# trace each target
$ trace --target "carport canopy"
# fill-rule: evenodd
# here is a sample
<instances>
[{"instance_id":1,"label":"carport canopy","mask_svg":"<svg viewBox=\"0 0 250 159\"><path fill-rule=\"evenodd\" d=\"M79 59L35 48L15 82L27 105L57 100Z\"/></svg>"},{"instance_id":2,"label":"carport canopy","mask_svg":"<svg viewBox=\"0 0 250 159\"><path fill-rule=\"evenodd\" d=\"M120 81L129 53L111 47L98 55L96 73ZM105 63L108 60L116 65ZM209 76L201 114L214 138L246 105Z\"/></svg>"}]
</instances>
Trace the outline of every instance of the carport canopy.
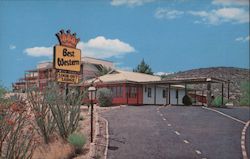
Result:
<instances>
[{"instance_id":1,"label":"carport canopy","mask_svg":"<svg viewBox=\"0 0 250 159\"><path fill-rule=\"evenodd\" d=\"M159 81L155 83L164 84L196 84L213 83L226 83L229 81L221 79L212 77L198 77L196 78L174 78L164 79L160 81Z\"/></svg>"},{"instance_id":2,"label":"carport canopy","mask_svg":"<svg viewBox=\"0 0 250 159\"><path fill-rule=\"evenodd\" d=\"M155 84L168 85L169 89L171 85L185 84L185 93L187 93L187 90L186 85L189 84L207 84L207 89L209 93L207 97L207 98L211 98L211 83L221 83L221 90L222 98L224 95L224 90L223 92L224 87L224 83L227 83L228 85L228 100L229 98L229 87L230 81L212 77L194 77L190 78L166 78L160 81L157 81L147 82L144 84ZM208 106L210 106L211 99L208 99ZM169 90L169 105L170 103L170 88ZM222 99L222 105L223 103L223 97Z\"/></svg>"}]
</instances>

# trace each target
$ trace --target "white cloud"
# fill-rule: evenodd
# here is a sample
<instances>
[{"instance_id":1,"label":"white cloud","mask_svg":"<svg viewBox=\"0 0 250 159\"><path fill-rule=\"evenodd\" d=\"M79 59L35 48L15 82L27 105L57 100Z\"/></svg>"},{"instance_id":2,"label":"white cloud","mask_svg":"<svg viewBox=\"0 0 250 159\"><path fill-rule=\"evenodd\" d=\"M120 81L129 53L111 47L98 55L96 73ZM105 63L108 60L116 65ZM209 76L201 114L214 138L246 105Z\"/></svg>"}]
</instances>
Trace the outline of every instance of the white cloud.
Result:
<instances>
[{"instance_id":1,"label":"white cloud","mask_svg":"<svg viewBox=\"0 0 250 159\"><path fill-rule=\"evenodd\" d=\"M106 39L106 38L102 36L98 36L98 37L91 39L87 42L79 42L77 46L77 48L81 49L82 51L82 55L84 56L88 56L98 58L99 58L120 57L128 53L136 52L135 51L135 49L133 47L126 43L118 39ZM37 57L45 56L52 57L53 53L53 47L35 47L31 48L28 48L24 50L25 53L30 56Z\"/></svg>"},{"instance_id":2,"label":"white cloud","mask_svg":"<svg viewBox=\"0 0 250 159\"><path fill-rule=\"evenodd\" d=\"M23 51L27 54L27 55L35 57L48 56L52 56L53 54L53 47L35 47L31 48L28 48Z\"/></svg>"},{"instance_id":3,"label":"white cloud","mask_svg":"<svg viewBox=\"0 0 250 159\"><path fill-rule=\"evenodd\" d=\"M245 36L247 37L239 37L235 39L235 41L244 42L248 42L249 40L249 36Z\"/></svg>"},{"instance_id":4,"label":"white cloud","mask_svg":"<svg viewBox=\"0 0 250 159\"><path fill-rule=\"evenodd\" d=\"M116 6L126 5L130 7L138 6L142 5L146 3L152 2L155 0L112 0L111 3L111 5Z\"/></svg>"},{"instance_id":5,"label":"white cloud","mask_svg":"<svg viewBox=\"0 0 250 159\"><path fill-rule=\"evenodd\" d=\"M189 11L188 13L194 16L198 16L202 18L202 21L209 24L216 25L226 22L241 23L248 23L249 21L249 11L247 11L241 8L220 8L222 9L213 10L209 12L205 11Z\"/></svg>"},{"instance_id":6,"label":"white cloud","mask_svg":"<svg viewBox=\"0 0 250 159\"><path fill-rule=\"evenodd\" d=\"M9 44L9 49L12 50L16 49L16 46L12 44L10 46Z\"/></svg>"},{"instance_id":7,"label":"white cloud","mask_svg":"<svg viewBox=\"0 0 250 159\"><path fill-rule=\"evenodd\" d=\"M155 17L159 19L174 19L179 17L183 14L185 13L182 11L177 10L173 9L163 8L158 8L155 13Z\"/></svg>"},{"instance_id":8,"label":"white cloud","mask_svg":"<svg viewBox=\"0 0 250 159\"><path fill-rule=\"evenodd\" d=\"M98 36L97 38L91 39L87 42L86 43L82 42L78 42L80 43L77 45L78 48L82 50L83 57L84 56L89 56L99 58L100 58L119 57L124 55L125 54L135 52L135 49L129 44L122 41L118 39L106 39L106 38L102 36Z\"/></svg>"},{"instance_id":9,"label":"white cloud","mask_svg":"<svg viewBox=\"0 0 250 159\"><path fill-rule=\"evenodd\" d=\"M213 0L212 3L212 4L221 5L227 6L238 5L244 6L245 5L249 5L249 0Z\"/></svg>"}]
</instances>

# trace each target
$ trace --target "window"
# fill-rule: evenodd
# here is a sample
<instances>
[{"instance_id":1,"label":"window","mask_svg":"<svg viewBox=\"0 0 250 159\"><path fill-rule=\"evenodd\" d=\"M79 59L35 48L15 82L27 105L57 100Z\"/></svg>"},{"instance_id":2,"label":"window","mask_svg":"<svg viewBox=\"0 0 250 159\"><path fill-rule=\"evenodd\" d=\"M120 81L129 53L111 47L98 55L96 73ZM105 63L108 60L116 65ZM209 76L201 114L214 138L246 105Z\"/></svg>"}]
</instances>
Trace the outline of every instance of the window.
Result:
<instances>
[{"instance_id":1,"label":"window","mask_svg":"<svg viewBox=\"0 0 250 159\"><path fill-rule=\"evenodd\" d=\"M165 88L162 92L162 97L165 98L166 98L166 92Z\"/></svg>"},{"instance_id":2,"label":"window","mask_svg":"<svg viewBox=\"0 0 250 159\"><path fill-rule=\"evenodd\" d=\"M128 97L131 98L136 98L137 94L137 92L136 87L130 87L129 92L129 93Z\"/></svg>"},{"instance_id":3,"label":"window","mask_svg":"<svg viewBox=\"0 0 250 159\"><path fill-rule=\"evenodd\" d=\"M112 95L114 97L122 97L122 87L120 86L116 86L118 87L111 87Z\"/></svg>"},{"instance_id":4,"label":"window","mask_svg":"<svg viewBox=\"0 0 250 159\"><path fill-rule=\"evenodd\" d=\"M148 88L148 97L150 98L152 96L151 93L151 88Z\"/></svg>"},{"instance_id":5,"label":"window","mask_svg":"<svg viewBox=\"0 0 250 159\"><path fill-rule=\"evenodd\" d=\"M116 87L111 87L112 95L112 97L116 97Z\"/></svg>"},{"instance_id":6,"label":"window","mask_svg":"<svg viewBox=\"0 0 250 159\"><path fill-rule=\"evenodd\" d=\"M117 88L117 97L122 97L122 88L123 87L119 86L115 88Z\"/></svg>"},{"instance_id":7,"label":"window","mask_svg":"<svg viewBox=\"0 0 250 159\"><path fill-rule=\"evenodd\" d=\"M145 92L147 92L147 87L145 85Z\"/></svg>"}]
</instances>

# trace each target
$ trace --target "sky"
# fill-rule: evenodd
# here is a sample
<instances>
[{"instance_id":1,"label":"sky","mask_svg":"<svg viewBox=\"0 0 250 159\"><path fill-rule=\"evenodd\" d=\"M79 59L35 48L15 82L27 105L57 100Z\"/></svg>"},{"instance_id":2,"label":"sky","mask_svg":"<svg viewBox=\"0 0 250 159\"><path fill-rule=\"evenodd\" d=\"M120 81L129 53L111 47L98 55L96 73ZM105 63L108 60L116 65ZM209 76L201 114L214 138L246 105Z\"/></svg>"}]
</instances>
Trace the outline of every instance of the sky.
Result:
<instances>
[{"instance_id":1,"label":"sky","mask_svg":"<svg viewBox=\"0 0 250 159\"><path fill-rule=\"evenodd\" d=\"M53 50L53 46L59 43L55 35L62 29L77 33L80 41L76 47L82 50L82 55L113 61L118 69L131 70L137 66L143 58L157 75L166 72L175 72L198 68L222 66L231 67L249 68L249 0L128 0L86 0L58 1L54 0L38 1L10 1L0 0L0 84L10 87L13 82L24 76L24 71L36 68L37 63L44 61L52 60Z\"/></svg>"}]
</instances>

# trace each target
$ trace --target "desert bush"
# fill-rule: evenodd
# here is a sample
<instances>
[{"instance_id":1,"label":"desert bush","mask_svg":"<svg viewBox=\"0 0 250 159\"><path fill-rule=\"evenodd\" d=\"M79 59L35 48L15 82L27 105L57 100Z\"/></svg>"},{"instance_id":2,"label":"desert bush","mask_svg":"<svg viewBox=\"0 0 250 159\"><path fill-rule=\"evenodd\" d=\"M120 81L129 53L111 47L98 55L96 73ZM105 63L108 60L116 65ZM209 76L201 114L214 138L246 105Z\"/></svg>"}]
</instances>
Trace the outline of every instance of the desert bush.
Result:
<instances>
[{"instance_id":1,"label":"desert bush","mask_svg":"<svg viewBox=\"0 0 250 159\"><path fill-rule=\"evenodd\" d=\"M250 106L250 83L249 81L245 81L241 83L240 89L242 94L240 100L240 105L245 106Z\"/></svg>"},{"instance_id":2,"label":"desert bush","mask_svg":"<svg viewBox=\"0 0 250 159\"><path fill-rule=\"evenodd\" d=\"M60 135L63 139L67 139L68 135L74 132L78 126L80 114L80 107L84 93L79 91L71 90L67 94L59 88L60 87L56 84L50 86L49 92L45 94L44 99L49 106L51 112L56 124L57 130L58 130Z\"/></svg>"},{"instance_id":3,"label":"desert bush","mask_svg":"<svg viewBox=\"0 0 250 159\"><path fill-rule=\"evenodd\" d=\"M112 103L112 93L110 89L105 88L101 88L97 90L97 98L98 102L101 107L106 107L111 105Z\"/></svg>"},{"instance_id":4,"label":"desert bush","mask_svg":"<svg viewBox=\"0 0 250 159\"><path fill-rule=\"evenodd\" d=\"M0 158L11 159L21 158L24 159L28 159L32 158L33 153L36 146L37 142L34 135L35 135L33 124L30 119L31 119L31 115L28 109L27 108L26 102L23 97L19 96L16 96L11 99L7 99L10 100L6 103L2 103L7 100L2 97L0 97L0 111L2 118L1 116L0 123Z\"/></svg>"},{"instance_id":5,"label":"desert bush","mask_svg":"<svg viewBox=\"0 0 250 159\"><path fill-rule=\"evenodd\" d=\"M81 152L82 148L86 142L86 138L82 135L75 133L69 135L67 141L68 139L68 142L74 146L76 154L82 153Z\"/></svg>"},{"instance_id":6,"label":"desert bush","mask_svg":"<svg viewBox=\"0 0 250 159\"><path fill-rule=\"evenodd\" d=\"M53 133L55 129L55 120L51 112L48 104L45 100L44 96L50 96L46 94L49 92L47 89L43 92L39 92L39 91L35 89L32 89L27 92L27 99L31 108L31 110L35 118L36 126L37 124L37 129L36 129L39 135L41 135L43 138L45 143L48 144L51 136Z\"/></svg>"},{"instance_id":7,"label":"desert bush","mask_svg":"<svg viewBox=\"0 0 250 159\"><path fill-rule=\"evenodd\" d=\"M182 100L182 103L187 106L192 105L192 99L187 95L185 95Z\"/></svg>"},{"instance_id":8,"label":"desert bush","mask_svg":"<svg viewBox=\"0 0 250 159\"><path fill-rule=\"evenodd\" d=\"M222 97L220 96L218 96L214 98L211 104L214 106L218 107L222 106L227 103L227 101L224 97L223 101L223 105L222 102Z\"/></svg>"}]
</instances>

